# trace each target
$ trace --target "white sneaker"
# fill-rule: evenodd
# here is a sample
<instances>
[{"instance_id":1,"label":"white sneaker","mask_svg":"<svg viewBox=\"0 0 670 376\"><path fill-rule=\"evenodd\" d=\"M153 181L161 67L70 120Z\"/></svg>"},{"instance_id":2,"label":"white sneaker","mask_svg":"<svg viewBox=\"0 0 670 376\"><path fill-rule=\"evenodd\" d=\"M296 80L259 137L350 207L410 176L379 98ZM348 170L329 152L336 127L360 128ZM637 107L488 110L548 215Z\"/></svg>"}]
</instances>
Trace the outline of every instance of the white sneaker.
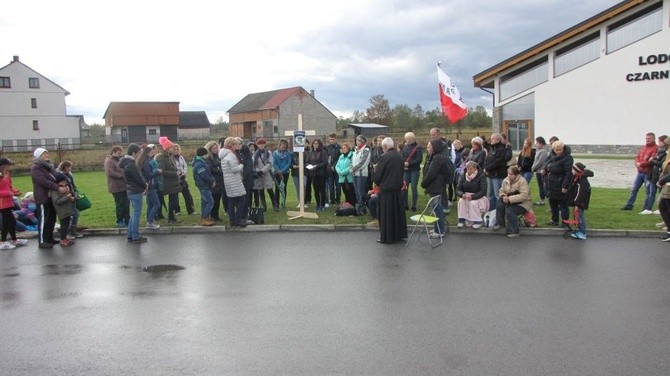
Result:
<instances>
[{"instance_id":1,"label":"white sneaker","mask_svg":"<svg viewBox=\"0 0 670 376\"><path fill-rule=\"evenodd\" d=\"M644 210L638 214L643 215L650 215L654 213L650 210Z\"/></svg>"},{"instance_id":2,"label":"white sneaker","mask_svg":"<svg viewBox=\"0 0 670 376\"><path fill-rule=\"evenodd\" d=\"M474 229L478 229L482 227L482 223L481 222L479 223L474 223L472 227Z\"/></svg>"},{"instance_id":3,"label":"white sneaker","mask_svg":"<svg viewBox=\"0 0 670 376\"><path fill-rule=\"evenodd\" d=\"M653 214L658 215L660 215L660 210L656 209L658 210L653 211Z\"/></svg>"},{"instance_id":4,"label":"white sneaker","mask_svg":"<svg viewBox=\"0 0 670 376\"><path fill-rule=\"evenodd\" d=\"M464 227L464 223L460 222L457 224L457 228L462 228Z\"/></svg>"},{"instance_id":5,"label":"white sneaker","mask_svg":"<svg viewBox=\"0 0 670 376\"><path fill-rule=\"evenodd\" d=\"M661 228L665 226L665 223L664 222L660 222L655 224L656 227Z\"/></svg>"},{"instance_id":6,"label":"white sneaker","mask_svg":"<svg viewBox=\"0 0 670 376\"><path fill-rule=\"evenodd\" d=\"M0 250L11 250L16 248L17 247L9 242L4 242L0 244Z\"/></svg>"},{"instance_id":7,"label":"white sneaker","mask_svg":"<svg viewBox=\"0 0 670 376\"><path fill-rule=\"evenodd\" d=\"M17 247L24 246L28 244L28 240L26 239L18 239L15 241L10 243Z\"/></svg>"},{"instance_id":8,"label":"white sneaker","mask_svg":"<svg viewBox=\"0 0 670 376\"><path fill-rule=\"evenodd\" d=\"M327 203L325 203L324 207L327 208L329 208L329 204Z\"/></svg>"},{"instance_id":9,"label":"white sneaker","mask_svg":"<svg viewBox=\"0 0 670 376\"><path fill-rule=\"evenodd\" d=\"M436 231L432 230L430 232L430 238L434 239L438 239L444 236L444 234L440 234L439 232L434 232Z\"/></svg>"},{"instance_id":10,"label":"white sneaker","mask_svg":"<svg viewBox=\"0 0 670 376\"><path fill-rule=\"evenodd\" d=\"M147 229L153 230L161 228L159 224L152 223L148 223L146 227L147 227Z\"/></svg>"}]
</instances>

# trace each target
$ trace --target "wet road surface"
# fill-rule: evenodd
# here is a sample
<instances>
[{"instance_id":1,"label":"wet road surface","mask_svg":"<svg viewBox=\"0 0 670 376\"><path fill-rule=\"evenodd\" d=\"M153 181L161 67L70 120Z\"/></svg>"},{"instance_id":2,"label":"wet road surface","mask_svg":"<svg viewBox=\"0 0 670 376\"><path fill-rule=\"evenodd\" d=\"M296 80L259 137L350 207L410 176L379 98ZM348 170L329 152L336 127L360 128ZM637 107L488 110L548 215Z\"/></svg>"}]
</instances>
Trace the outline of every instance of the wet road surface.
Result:
<instances>
[{"instance_id":1,"label":"wet road surface","mask_svg":"<svg viewBox=\"0 0 670 376\"><path fill-rule=\"evenodd\" d=\"M241 233L151 236L147 244L128 244L123 237L89 237L66 250L38 251L35 245L0 253L0 375L116 375L120 374L231 375L624 375L670 375L670 246L655 239L593 238L585 242L557 237L546 238L531 236L510 240L501 235L453 235L433 252L425 243L377 245L375 232Z\"/></svg>"}]
</instances>

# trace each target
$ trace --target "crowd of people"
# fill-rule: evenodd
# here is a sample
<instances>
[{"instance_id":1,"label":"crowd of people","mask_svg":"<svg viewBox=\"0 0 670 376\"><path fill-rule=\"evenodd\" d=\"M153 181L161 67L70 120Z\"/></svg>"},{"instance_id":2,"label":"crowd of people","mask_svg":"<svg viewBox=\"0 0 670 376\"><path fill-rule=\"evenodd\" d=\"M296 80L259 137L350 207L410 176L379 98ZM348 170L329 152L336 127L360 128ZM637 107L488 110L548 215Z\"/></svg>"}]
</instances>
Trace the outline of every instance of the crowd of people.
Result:
<instances>
[{"instance_id":1,"label":"crowd of people","mask_svg":"<svg viewBox=\"0 0 670 376\"><path fill-rule=\"evenodd\" d=\"M492 216L493 230L504 228L507 237L518 237L520 224L537 225L532 206L543 206L548 201L551 213L550 226L568 226L571 206L578 226L571 236L577 239L587 239L585 214L590 198L589 178L594 174L581 163L574 163L569 146L553 136L547 143L543 137L525 139L522 148L515 156L504 134L493 133L488 140L478 136L470 140L471 148L465 148L460 140L446 141L438 128L432 128L429 143L423 146L412 132L406 132L402 144L380 134L369 142L363 135L357 136L353 143L339 143L335 134L328 136L326 145L318 138L307 143L304 154L304 201L298 204L307 207L313 204L317 212L345 203L355 209L355 215L371 215L370 225L380 226L380 243L394 243L407 237L406 211L418 211L419 185L429 197L442 196L433 212L439 218L429 236L436 239L445 235L445 215L453 204L457 209L458 227L482 228L487 212ZM299 198L299 153L290 151L288 140L281 140L272 152L264 138L245 143L240 137L230 137L208 142L198 149L192 161L187 162L182 155L180 146L161 136L158 144L130 144L126 150L114 145L104 162L108 189L114 198L117 227L126 228L128 242L141 243L148 241L140 232L140 216L146 199L146 230L160 229L157 219L166 219L170 225L178 222L180 193L183 197L188 215L200 215L201 226L210 226L222 221L220 213L222 206L232 227L244 227L254 223L248 216L250 207L278 210L286 209L287 186L291 176ZM67 248L81 235L77 230L79 214L75 204L79 194L72 173L72 163L66 160L55 169L45 148L36 148L32 168L33 191L23 199L32 202L34 214L25 214L19 197L23 194L12 187L9 171L12 162L5 158L0 159L0 211L2 215L2 250L27 244L27 240L16 238L17 222L26 225L25 218L37 227L39 248L51 248L55 243ZM629 200L621 210L632 210L637 192L644 184L647 195L641 214L651 213L657 188L662 188L659 209L666 227L670 222L670 167L666 157L667 137L647 134L647 143L637 156L638 171ZM190 170L201 198L200 212L196 211L186 177ZM535 177L540 199L532 202L529 185ZM60 220L59 239L53 239L56 219ZM669 231L663 241L670 239Z\"/></svg>"}]
</instances>

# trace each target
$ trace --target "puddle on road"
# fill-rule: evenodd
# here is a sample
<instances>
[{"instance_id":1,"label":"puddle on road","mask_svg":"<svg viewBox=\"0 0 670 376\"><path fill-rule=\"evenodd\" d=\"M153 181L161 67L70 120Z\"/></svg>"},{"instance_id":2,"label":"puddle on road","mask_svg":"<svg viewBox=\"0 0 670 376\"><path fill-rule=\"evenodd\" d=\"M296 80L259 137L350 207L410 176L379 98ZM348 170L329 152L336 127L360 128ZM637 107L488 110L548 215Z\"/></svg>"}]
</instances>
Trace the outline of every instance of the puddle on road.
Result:
<instances>
[{"instance_id":1,"label":"puddle on road","mask_svg":"<svg viewBox=\"0 0 670 376\"><path fill-rule=\"evenodd\" d=\"M177 265L167 264L162 264L158 265L153 265L145 267L142 270L149 273L154 277L160 277L168 275L173 274L173 272L185 269L185 267Z\"/></svg>"},{"instance_id":2,"label":"puddle on road","mask_svg":"<svg viewBox=\"0 0 670 376\"><path fill-rule=\"evenodd\" d=\"M43 267L45 271L44 272L45 275L68 275L77 274L81 272L82 266L77 264L61 265L56 265L50 264Z\"/></svg>"}]
</instances>

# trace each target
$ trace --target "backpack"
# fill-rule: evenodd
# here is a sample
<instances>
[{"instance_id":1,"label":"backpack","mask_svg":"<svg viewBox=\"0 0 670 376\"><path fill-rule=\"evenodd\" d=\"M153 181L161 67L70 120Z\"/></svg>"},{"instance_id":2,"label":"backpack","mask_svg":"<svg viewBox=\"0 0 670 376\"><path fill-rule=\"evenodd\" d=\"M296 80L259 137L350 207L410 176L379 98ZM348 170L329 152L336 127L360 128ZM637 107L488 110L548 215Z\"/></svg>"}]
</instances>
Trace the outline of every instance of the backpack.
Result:
<instances>
[{"instance_id":1,"label":"backpack","mask_svg":"<svg viewBox=\"0 0 670 376\"><path fill-rule=\"evenodd\" d=\"M349 203L347 202L343 202L345 203L341 203L335 213L335 216L355 216L358 214L355 207Z\"/></svg>"}]
</instances>

